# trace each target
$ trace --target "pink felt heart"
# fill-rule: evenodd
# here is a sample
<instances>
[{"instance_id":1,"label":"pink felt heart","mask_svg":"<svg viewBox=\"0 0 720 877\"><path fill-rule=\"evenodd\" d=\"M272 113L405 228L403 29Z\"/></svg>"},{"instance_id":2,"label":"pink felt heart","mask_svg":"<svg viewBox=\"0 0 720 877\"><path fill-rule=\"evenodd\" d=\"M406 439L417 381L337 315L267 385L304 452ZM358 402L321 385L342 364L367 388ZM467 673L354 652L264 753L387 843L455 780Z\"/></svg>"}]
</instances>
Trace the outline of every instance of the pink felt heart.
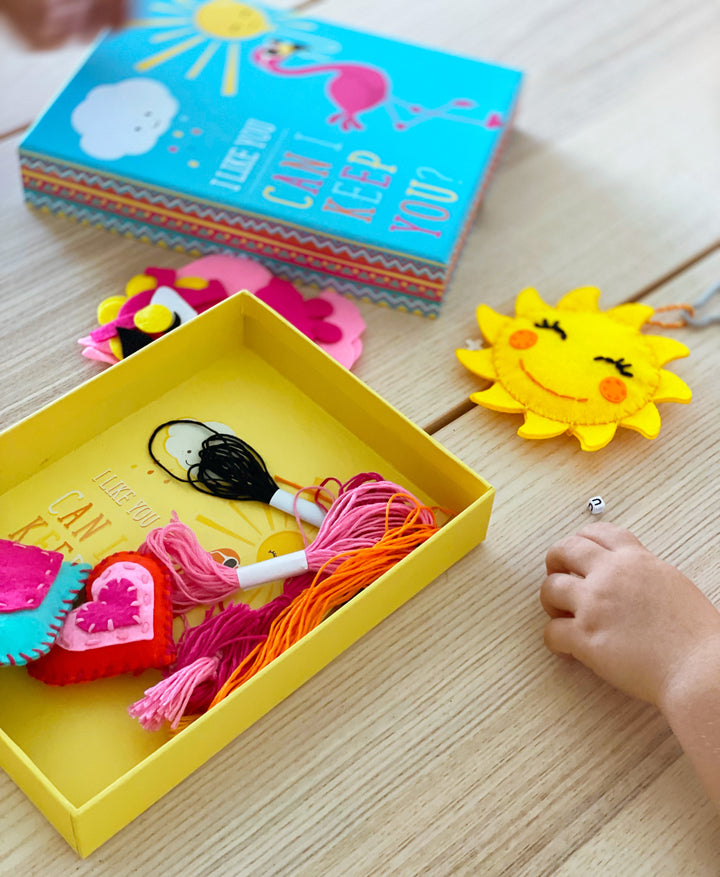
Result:
<instances>
[{"instance_id":1,"label":"pink felt heart","mask_svg":"<svg viewBox=\"0 0 720 877\"><path fill-rule=\"evenodd\" d=\"M137 591L131 580L124 578L111 578L97 591L93 588L95 599L78 608L75 620L78 627L89 633L102 630L113 630L120 627L132 626L139 623Z\"/></svg>"},{"instance_id":2,"label":"pink felt heart","mask_svg":"<svg viewBox=\"0 0 720 877\"><path fill-rule=\"evenodd\" d=\"M57 644L70 651L83 651L121 643L153 639L154 582L152 575L140 564L123 561L110 565L91 585L92 600L69 613L57 640Z\"/></svg>"}]
</instances>

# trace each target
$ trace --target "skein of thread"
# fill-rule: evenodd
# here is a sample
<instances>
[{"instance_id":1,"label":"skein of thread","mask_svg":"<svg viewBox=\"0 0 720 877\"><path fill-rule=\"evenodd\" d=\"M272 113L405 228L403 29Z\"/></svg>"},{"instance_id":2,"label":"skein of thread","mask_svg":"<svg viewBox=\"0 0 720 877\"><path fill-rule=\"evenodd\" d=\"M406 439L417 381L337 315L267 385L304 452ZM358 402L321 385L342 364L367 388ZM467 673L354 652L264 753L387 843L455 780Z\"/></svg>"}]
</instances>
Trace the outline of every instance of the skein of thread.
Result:
<instances>
[{"instance_id":1,"label":"skein of thread","mask_svg":"<svg viewBox=\"0 0 720 877\"><path fill-rule=\"evenodd\" d=\"M142 554L152 557L168 569L172 580L172 601L174 614L183 614L197 605L219 603L239 588L237 576L233 570L215 560L200 545L192 529L180 521L174 511L167 525L151 530L138 550Z\"/></svg>"},{"instance_id":2,"label":"skein of thread","mask_svg":"<svg viewBox=\"0 0 720 877\"><path fill-rule=\"evenodd\" d=\"M169 569L173 583L172 598L174 612L181 614L198 605L221 602L240 588L249 588L281 578L291 578L310 569L315 571L341 553L374 544L384 534L386 510L389 498L401 491L411 503L415 500L405 489L383 479L376 473L360 473L344 483L329 478L314 490L322 493L332 481L338 485L338 494L323 522L314 541L305 550L232 570L216 561L200 545L193 531L173 514L170 523L149 532L139 551L156 559ZM393 523L402 520L402 513L396 503L392 511ZM288 559L296 563L287 567Z\"/></svg>"},{"instance_id":3,"label":"skein of thread","mask_svg":"<svg viewBox=\"0 0 720 877\"><path fill-rule=\"evenodd\" d=\"M328 575L326 568L320 570L309 587L303 590L274 620L267 635L237 667L220 688L209 706L214 706L320 624L329 612L345 603L391 568L438 531L432 510L413 498L413 508L407 509L407 496L403 493L393 497L387 504L385 533L377 543L349 552ZM391 507L399 502L406 509L402 523L391 524L395 517Z\"/></svg>"},{"instance_id":4,"label":"skein of thread","mask_svg":"<svg viewBox=\"0 0 720 877\"><path fill-rule=\"evenodd\" d=\"M157 731L167 722L174 731L184 715L204 712L218 691L236 668L247 656L257 644L265 639L274 619L314 581L314 575L308 574L287 579L282 594L256 610L243 603L232 604L216 614L210 609L201 623L184 631L177 644L177 657L164 679L144 692L144 696L128 708L129 715L138 719L146 730Z\"/></svg>"},{"instance_id":5,"label":"skein of thread","mask_svg":"<svg viewBox=\"0 0 720 877\"><path fill-rule=\"evenodd\" d=\"M279 637L286 636L287 630L276 631L276 621L292 609L300 618L300 627L296 625L280 651L264 651L251 675L267 663L318 624L333 609L345 602L377 578L438 530L432 511L404 492L392 494L385 506L384 532L375 545L350 550L338 565L330 561L317 573L293 577L285 582L283 594L255 611L245 604L231 605L214 616L211 609L202 624L186 629L178 643L176 660L167 678L146 691L144 697L129 708L130 715L138 719L147 730L157 730L167 721L174 730L189 723L184 717L203 712L220 699L247 660L266 644L269 635L274 629ZM323 582L334 577L327 571L331 565L336 565L335 577L326 589ZM392 527L399 506L404 508L399 525ZM346 484L359 486L365 476L359 476ZM309 598L302 601L307 591Z\"/></svg>"},{"instance_id":6,"label":"skein of thread","mask_svg":"<svg viewBox=\"0 0 720 877\"><path fill-rule=\"evenodd\" d=\"M159 425L153 432L148 442L148 451L156 465L176 480L187 483L200 492L227 499L239 501L258 501L272 506L289 514L296 514L303 520L317 527L321 524L326 511L315 503L301 498L280 488L271 475L263 458L255 449L242 439L230 433L222 433L199 421L175 419ZM204 439L198 452L198 462L191 464L187 470L187 478L180 478L160 462L153 450L154 439L166 426L192 423L205 429L210 435Z\"/></svg>"},{"instance_id":7,"label":"skein of thread","mask_svg":"<svg viewBox=\"0 0 720 877\"><path fill-rule=\"evenodd\" d=\"M346 553L375 545L383 536L388 527L393 528L401 525L408 513L418 502L406 489L390 481L378 481L359 485L342 493L332 505L322 524L314 541L303 550L235 569L239 586L249 588L286 576L297 575L309 570L316 572L323 568L328 575L339 565ZM420 518L424 524L434 524L434 516L431 510L421 506Z\"/></svg>"}]
</instances>

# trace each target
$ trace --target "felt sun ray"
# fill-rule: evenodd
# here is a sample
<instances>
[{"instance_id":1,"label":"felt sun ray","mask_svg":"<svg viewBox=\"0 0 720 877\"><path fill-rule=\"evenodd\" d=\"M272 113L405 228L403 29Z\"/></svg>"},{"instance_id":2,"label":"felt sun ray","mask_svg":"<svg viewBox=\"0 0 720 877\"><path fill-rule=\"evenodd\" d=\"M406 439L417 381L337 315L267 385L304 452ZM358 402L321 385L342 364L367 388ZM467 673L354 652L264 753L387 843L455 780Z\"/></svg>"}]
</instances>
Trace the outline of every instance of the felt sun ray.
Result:
<instances>
[{"instance_id":1,"label":"felt sun ray","mask_svg":"<svg viewBox=\"0 0 720 877\"><path fill-rule=\"evenodd\" d=\"M555 307L545 303L535 288L524 289L517 297L514 317L503 316L484 304L477 308L477 321L487 346L479 350L456 350L458 359L468 370L493 384L471 395L471 400L491 410L525 415L517 434L528 439L552 438L567 432L578 439L583 450L598 450L611 442L619 426L634 430L650 440L658 436L662 424L656 402L690 403L691 390L679 376L662 368L668 361L689 355L688 347L673 339L641 332L654 312L651 306L637 303L622 304L602 312L598 306L600 291L594 287L582 287L565 294Z\"/></svg>"}]
</instances>

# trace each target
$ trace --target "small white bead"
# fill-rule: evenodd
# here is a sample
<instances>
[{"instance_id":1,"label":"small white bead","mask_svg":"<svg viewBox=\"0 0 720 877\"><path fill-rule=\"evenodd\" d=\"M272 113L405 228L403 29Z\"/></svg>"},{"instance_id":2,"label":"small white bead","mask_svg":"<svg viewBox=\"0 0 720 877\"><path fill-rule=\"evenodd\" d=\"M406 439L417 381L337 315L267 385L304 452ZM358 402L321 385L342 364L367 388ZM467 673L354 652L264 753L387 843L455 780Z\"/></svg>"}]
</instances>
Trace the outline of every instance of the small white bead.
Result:
<instances>
[{"instance_id":1,"label":"small white bead","mask_svg":"<svg viewBox=\"0 0 720 877\"><path fill-rule=\"evenodd\" d=\"M589 511L593 514L601 514L605 509L605 502L601 496L593 496L588 502L587 507Z\"/></svg>"}]
</instances>

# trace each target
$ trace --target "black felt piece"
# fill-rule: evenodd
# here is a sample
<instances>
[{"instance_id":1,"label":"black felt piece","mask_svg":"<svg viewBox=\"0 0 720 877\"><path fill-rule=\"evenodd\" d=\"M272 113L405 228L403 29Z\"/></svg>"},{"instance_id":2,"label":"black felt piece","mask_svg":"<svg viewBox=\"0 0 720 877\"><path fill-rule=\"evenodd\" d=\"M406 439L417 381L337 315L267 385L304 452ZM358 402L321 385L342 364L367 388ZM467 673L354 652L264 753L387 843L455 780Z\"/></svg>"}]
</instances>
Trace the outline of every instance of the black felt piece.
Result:
<instances>
[{"instance_id":1,"label":"black felt piece","mask_svg":"<svg viewBox=\"0 0 720 877\"><path fill-rule=\"evenodd\" d=\"M130 329L121 327L117 327L117 334L122 349L123 357L127 357L148 345L153 341L153 337L137 329Z\"/></svg>"}]
</instances>

